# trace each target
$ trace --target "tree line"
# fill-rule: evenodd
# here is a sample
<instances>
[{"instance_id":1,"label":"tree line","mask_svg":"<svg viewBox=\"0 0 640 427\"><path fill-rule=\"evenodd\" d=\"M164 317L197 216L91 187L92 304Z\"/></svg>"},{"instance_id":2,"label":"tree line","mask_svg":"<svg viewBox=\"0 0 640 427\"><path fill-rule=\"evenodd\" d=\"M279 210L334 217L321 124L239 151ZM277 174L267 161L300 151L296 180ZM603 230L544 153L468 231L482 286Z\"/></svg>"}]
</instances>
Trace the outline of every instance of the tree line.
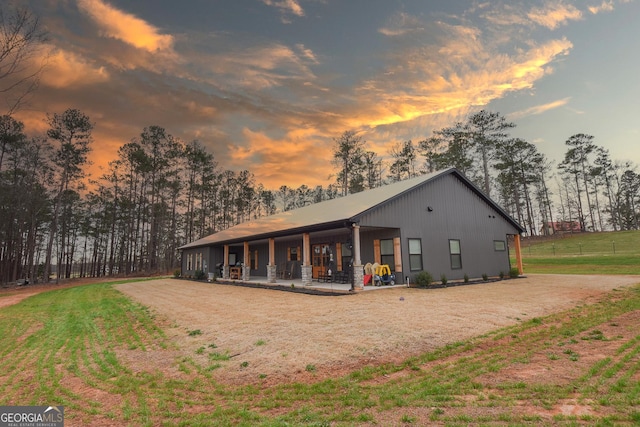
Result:
<instances>
[{"instance_id":1,"label":"tree line","mask_svg":"<svg viewBox=\"0 0 640 427\"><path fill-rule=\"evenodd\" d=\"M0 268L3 283L23 277L49 277L68 278L74 276L96 276L158 272L166 272L177 266L177 246L247 220L276 212L275 194L256 183L253 174L246 170L238 172L219 169L213 156L197 141L184 143L159 126L149 126L118 150L116 159L110 162L106 172L96 179L87 178L85 170L88 165L94 124L80 110L68 109L64 113L49 116L46 137L27 137L22 123L7 115L0 117Z\"/></svg>"},{"instance_id":2,"label":"tree line","mask_svg":"<svg viewBox=\"0 0 640 427\"><path fill-rule=\"evenodd\" d=\"M248 220L351 194L449 167L456 167L525 227L530 236L549 233L548 224L562 222L577 223L582 231L626 230L638 229L640 176L631 162L613 162L607 150L595 145L593 135L574 134L566 140L567 149L563 159L556 167L531 143L508 135L515 126L498 113L483 110L468 117L466 121L433 132L432 136L415 144L411 140L396 144L386 153L388 160L366 149L366 142L353 131L346 131L334 139L333 152L334 182L326 186L266 189L249 170L236 171L220 169L212 154L199 141L183 142L159 126L148 126L129 142L122 145L104 173L96 178L87 177L85 169L90 163L93 124L88 116L75 108L48 116L47 135L28 137L23 124L9 115L0 116L0 267L2 283L24 278L32 279L164 273L178 267L179 246Z\"/></svg>"}]
</instances>

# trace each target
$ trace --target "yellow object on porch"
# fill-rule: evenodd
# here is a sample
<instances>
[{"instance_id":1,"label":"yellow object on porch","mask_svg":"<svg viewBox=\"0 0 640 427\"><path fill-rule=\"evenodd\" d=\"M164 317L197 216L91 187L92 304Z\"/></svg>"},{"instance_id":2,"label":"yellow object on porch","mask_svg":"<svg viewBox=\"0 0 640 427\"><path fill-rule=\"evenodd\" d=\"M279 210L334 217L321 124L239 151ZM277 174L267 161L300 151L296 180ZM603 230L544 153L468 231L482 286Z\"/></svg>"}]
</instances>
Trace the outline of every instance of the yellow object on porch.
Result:
<instances>
[{"instance_id":1,"label":"yellow object on porch","mask_svg":"<svg viewBox=\"0 0 640 427\"><path fill-rule=\"evenodd\" d=\"M378 265L375 269L375 270L374 274L378 276L384 276L385 274L390 275L391 273L391 271L389 265L385 264L381 264L383 265Z\"/></svg>"}]
</instances>

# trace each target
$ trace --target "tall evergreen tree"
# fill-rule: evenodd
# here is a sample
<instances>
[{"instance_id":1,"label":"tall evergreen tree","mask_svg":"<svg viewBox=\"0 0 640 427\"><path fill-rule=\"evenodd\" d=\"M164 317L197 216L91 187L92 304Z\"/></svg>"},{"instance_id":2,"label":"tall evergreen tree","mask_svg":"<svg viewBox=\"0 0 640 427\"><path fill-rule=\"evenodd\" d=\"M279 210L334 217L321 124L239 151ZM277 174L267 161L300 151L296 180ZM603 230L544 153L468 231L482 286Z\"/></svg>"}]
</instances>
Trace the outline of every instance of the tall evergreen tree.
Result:
<instances>
[{"instance_id":1,"label":"tall evergreen tree","mask_svg":"<svg viewBox=\"0 0 640 427\"><path fill-rule=\"evenodd\" d=\"M366 189L370 189L378 187L382 184L382 160L375 152L371 151L365 151L363 159L364 163L365 177L365 185Z\"/></svg>"},{"instance_id":2,"label":"tall evergreen tree","mask_svg":"<svg viewBox=\"0 0 640 427\"><path fill-rule=\"evenodd\" d=\"M588 213L590 220L590 228L593 230L597 229L593 214L593 210L591 204L588 185L589 179L588 169L590 164L589 156L596 148L593 142L594 136L583 134L574 134L566 141L566 145L570 147L565 154L565 158L559 167L574 179L576 191L576 201L578 206L579 218L583 230L587 230L584 206L582 200L583 190L586 195Z\"/></svg>"},{"instance_id":3,"label":"tall evergreen tree","mask_svg":"<svg viewBox=\"0 0 640 427\"><path fill-rule=\"evenodd\" d=\"M618 215L620 219L621 230L636 230L640 229L640 220L638 210L640 206L640 175L628 167L624 171L620 178L619 196L619 204Z\"/></svg>"},{"instance_id":4,"label":"tall evergreen tree","mask_svg":"<svg viewBox=\"0 0 640 427\"><path fill-rule=\"evenodd\" d=\"M500 184L502 197L505 205L513 207L519 222L529 228L530 235L536 235L536 227L533 210L532 195L534 185L538 179L538 168L544 159L535 146L521 139L516 138L500 142L496 147L497 151L495 168L499 171L498 180Z\"/></svg>"},{"instance_id":5,"label":"tall evergreen tree","mask_svg":"<svg viewBox=\"0 0 640 427\"><path fill-rule=\"evenodd\" d=\"M475 175L472 142L462 122L458 122L454 126L435 131L433 136L419 143L419 150L421 155L425 157L425 172L431 172L449 167L454 167L461 171L464 175L476 182Z\"/></svg>"},{"instance_id":6,"label":"tall evergreen tree","mask_svg":"<svg viewBox=\"0 0 640 427\"><path fill-rule=\"evenodd\" d=\"M617 209L614 202L615 198L614 186L615 180L615 172L614 165L610 157L609 151L598 146L595 151L596 157L594 161L595 168L592 172L603 182L604 188L604 194L607 199L607 206L604 210L610 214L608 222L612 227L614 231L618 231L619 227L617 213Z\"/></svg>"},{"instance_id":7,"label":"tall evergreen tree","mask_svg":"<svg viewBox=\"0 0 640 427\"><path fill-rule=\"evenodd\" d=\"M48 119L49 127L47 135L56 145L52 161L55 173L55 184L53 196L53 209L46 252L45 269L45 282L51 273L51 264L53 252L53 245L57 235L66 193L77 189L83 182L85 175L83 167L89 164L88 154L91 150L92 135L93 125L88 116L76 109L69 109L61 114L54 114ZM63 233L60 237L60 243L58 261L62 260L61 256L65 253L67 236ZM62 266L58 264L57 281L59 280Z\"/></svg>"},{"instance_id":8,"label":"tall evergreen tree","mask_svg":"<svg viewBox=\"0 0 640 427\"><path fill-rule=\"evenodd\" d=\"M515 127L515 123L507 122L506 118L498 113L489 112L485 110L481 111L470 116L467 121L465 127L468 137L473 142L473 146L481 161L482 168L483 184L482 188L487 195L491 196L491 165L496 153L497 146L508 138L507 130L511 128Z\"/></svg>"},{"instance_id":9,"label":"tall evergreen tree","mask_svg":"<svg viewBox=\"0 0 640 427\"><path fill-rule=\"evenodd\" d=\"M339 137L334 139L335 144L333 151L333 164L339 171L337 175L337 183L342 189L342 196L346 196L350 193L358 192L364 189L363 157L364 151L364 143L361 137L356 135L355 131L346 131Z\"/></svg>"},{"instance_id":10,"label":"tall evergreen tree","mask_svg":"<svg viewBox=\"0 0 640 427\"><path fill-rule=\"evenodd\" d=\"M401 144L397 144L391 149L390 154L393 160L390 166L390 176L393 181L399 181L416 176L415 163L417 155L416 150L411 140L407 140Z\"/></svg>"}]
</instances>

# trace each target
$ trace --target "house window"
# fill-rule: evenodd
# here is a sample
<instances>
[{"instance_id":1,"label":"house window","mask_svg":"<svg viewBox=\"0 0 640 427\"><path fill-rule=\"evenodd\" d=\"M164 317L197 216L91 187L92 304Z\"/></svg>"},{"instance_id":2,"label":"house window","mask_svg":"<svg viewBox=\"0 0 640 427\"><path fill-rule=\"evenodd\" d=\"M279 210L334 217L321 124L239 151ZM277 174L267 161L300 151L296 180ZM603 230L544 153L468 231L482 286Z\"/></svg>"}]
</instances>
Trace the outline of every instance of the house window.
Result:
<instances>
[{"instance_id":1,"label":"house window","mask_svg":"<svg viewBox=\"0 0 640 427\"><path fill-rule=\"evenodd\" d=\"M196 253L195 269L198 270L202 270L202 253Z\"/></svg>"},{"instance_id":2,"label":"house window","mask_svg":"<svg viewBox=\"0 0 640 427\"><path fill-rule=\"evenodd\" d=\"M422 262L422 254L421 239L412 239L408 239L409 249L409 253L410 271L420 271L423 269Z\"/></svg>"},{"instance_id":3,"label":"house window","mask_svg":"<svg viewBox=\"0 0 640 427\"><path fill-rule=\"evenodd\" d=\"M186 269L188 270L192 270L193 262L193 255L194 254L190 253L188 254L187 255L187 262Z\"/></svg>"},{"instance_id":4,"label":"house window","mask_svg":"<svg viewBox=\"0 0 640 427\"><path fill-rule=\"evenodd\" d=\"M449 240L449 245L451 265L451 269L462 269L461 255L461 251L460 240L456 239Z\"/></svg>"},{"instance_id":5,"label":"house window","mask_svg":"<svg viewBox=\"0 0 640 427\"><path fill-rule=\"evenodd\" d=\"M497 251L505 251L506 249L506 245L504 241L500 240L494 240L494 250Z\"/></svg>"},{"instance_id":6,"label":"house window","mask_svg":"<svg viewBox=\"0 0 640 427\"><path fill-rule=\"evenodd\" d=\"M380 246L381 264L389 265L390 268L393 269L395 268L395 264L394 249L393 239L380 239Z\"/></svg>"},{"instance_id":7,"label":"house window","mask_svg":"<svg viewBox=\"0 0 640 427\"><path fill-rule=\"evenodd\" d=\"M298 255L298 248L296 247L290 247L289 250L289 255L288 260L291 261L297 261L299 260Z\"/></svg>"}]
</instances>

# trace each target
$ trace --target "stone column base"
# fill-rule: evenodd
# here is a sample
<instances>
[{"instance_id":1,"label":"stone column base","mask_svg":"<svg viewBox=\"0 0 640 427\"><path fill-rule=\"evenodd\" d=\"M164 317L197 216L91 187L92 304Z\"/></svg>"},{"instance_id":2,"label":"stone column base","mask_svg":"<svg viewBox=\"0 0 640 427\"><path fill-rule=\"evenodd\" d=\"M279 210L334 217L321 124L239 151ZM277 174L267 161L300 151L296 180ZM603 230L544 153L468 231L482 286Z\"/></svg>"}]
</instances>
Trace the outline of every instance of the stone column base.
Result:
<instances>
[{"instance_id":1,"label":"stone column base","mask_svg":"<svg viewBox=\"0 0 640 427\"><path fill-rule=\"evenodd\" d=\"M304 286L308 286L312 285L312 266L308 265L308 266L303 265L302 267L301 265L301 271L302 285Z\"/></svg>"},{"instance_id":2,"label":"stone column base","mask_svg":"<svg viewBox=\"0 0 640 427\"><path fill-rule=\"evenodd\" d=\"M363 290L364 288L364 275L363 266L361 265L354 265L353 268L354 285L354 290Z\"/></svg>"},{"instance_id":3,"label":"stone column base","mask_svg":"<svg viewBox=\"0 0 640 427\"><path fill-rule=\"evenodd\" d=\"M242 280L246 282L250 280L250 266L244 265L242 267Z\"/></svg>"},{"instance_id":4,"label":"stone column base","mask_svg":"<svg viewBox=\"0 0 640 427\"><path fill-rule=\"evenodd\" d=\"M277 273L277 266L275 265L267 265L267 281L270 283L276 283Z\"/></svg>"},{"instance_id":5,"label":"stone column base","mask_svg":"<svg viewBox=\"0 0 640 427\"><path fill-rule=\"evenodd\" d=\"M228 280L230 277L230 266L228 265L223 265L222 272L222 278Z\"/></svg>"}]
</instances>

